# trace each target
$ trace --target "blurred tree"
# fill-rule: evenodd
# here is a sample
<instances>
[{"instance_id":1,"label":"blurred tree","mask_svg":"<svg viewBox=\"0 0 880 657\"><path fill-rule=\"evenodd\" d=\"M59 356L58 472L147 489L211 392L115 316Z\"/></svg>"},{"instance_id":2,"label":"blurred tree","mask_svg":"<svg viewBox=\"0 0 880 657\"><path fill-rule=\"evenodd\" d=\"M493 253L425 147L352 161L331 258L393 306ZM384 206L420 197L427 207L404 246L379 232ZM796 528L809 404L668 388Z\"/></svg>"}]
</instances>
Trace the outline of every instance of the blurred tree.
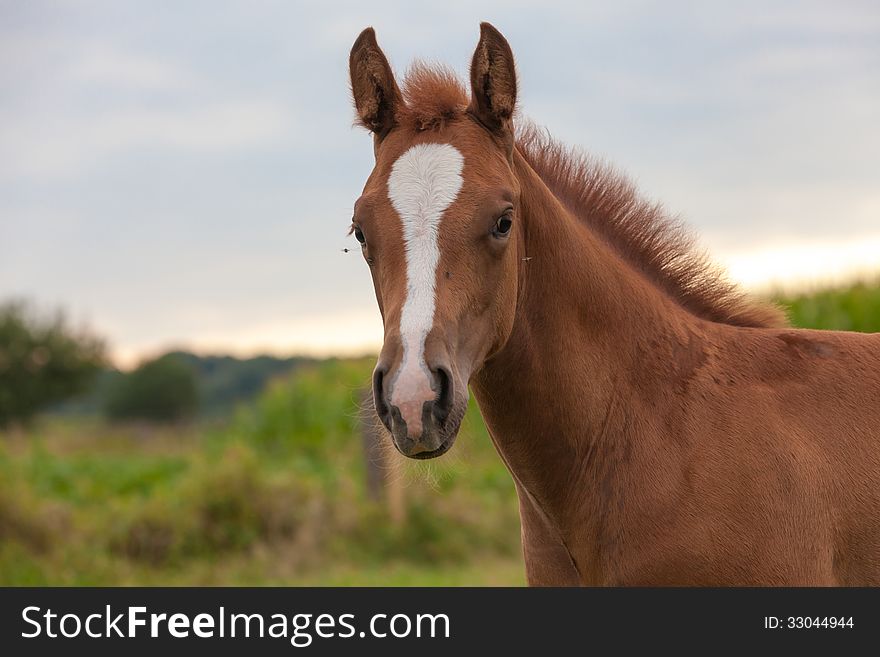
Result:
<instances>
[{"instance_id":1,"label":"blurred tree","mask_svg":"<svg viewBox=\"0 0 880 657\"><path fill-rule=\"evenodd\" d=\"M69 326L60 312L48 317L41 317L24 302L14 301L0 305L0 426L27 421L44 408L84 391L104 364L104 344L101 340L85 331L77 331Z\"/></svg>"},{"instance_id":2,"label":"blurred tree","mask_svg":"<svg viewBox=\"0 0 880 657\"><path fill-rule=\"evenodd\" d=\"M110 391L106 400L104 411L108 418L116 420L146 420L156 422L171 422L191 418L196 412L198 405L197 383L195 374L190 366L172 354L169 354L143 364L133 371L121 377Z\"/></svg>"}]
</instances>

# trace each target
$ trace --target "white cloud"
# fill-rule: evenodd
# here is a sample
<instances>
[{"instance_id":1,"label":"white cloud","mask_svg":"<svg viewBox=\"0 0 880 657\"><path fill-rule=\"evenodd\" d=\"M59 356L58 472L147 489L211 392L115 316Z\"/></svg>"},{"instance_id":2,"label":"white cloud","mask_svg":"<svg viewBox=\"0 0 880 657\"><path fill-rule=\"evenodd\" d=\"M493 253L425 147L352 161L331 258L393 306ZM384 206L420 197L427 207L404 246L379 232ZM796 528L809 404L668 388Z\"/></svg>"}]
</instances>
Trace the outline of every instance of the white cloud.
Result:
<instances>
[{"instance_id":1,"label":"white cloud","mask_svg":"<svg viewBox=\"0 0 880 657\"><path fill-rule=\"evenodd\" d=\"M247 101L225 103L182 110L164 109L135 109L85 117L51 115L36 117L0 117L0 177L12 178L25 177L48 178L83 174L105 158L117 154L136 155L139 151L158 149L170 151L222 152L248 149L290 139L293 117L290 109L273 101Z\"/></svg>"},{"instance_id":2,"label":"white cloud","mask_svg":"<svg viewBox=\"0 0 880 657\"><path fill-rule=\"evenodd\" d=\"M67 34L29 33L7 33L0 41L0 79L11 88L24 93L36 90L41 94L85 90L92 92L100 85L105 92L131 90L147 92L180 90L185 86L191 88L201 83L198 77L181 62L172 60L157 52L139 52L101 40L95 41Z\"/></svg>"},{"instance_id":3,"label":"white cloud","mask_svg":"<svg viewBox=\"0 0 880 657\"><path fill-rule=\"evenodd\" d=\"M15 33L0 42L0 54L7 60L0 68L0 79L11 91L0 103L0 178L52 179L69 176L81 177L108 156L137 156L143 149L214 153L258 147L289 138L294 124L291 110L286 104L268 97L229 100L218 94L209 77L197 73L190 62L180 61L162 51L139 51L131 46L61 34Z\"/></svg>"},{"instance_id":4,"label":"white cloud","mask_svg":"<svg viewBox=\"0 0 880 657\"><path fill-rule=\"evenodd\" d=\"M124 51L104 45L98 45L88 48L69 63L65 75L71 83L77 84L111 86L117 89L135 89L147 91L164 90L177 90L195 84L196 80L192 74L179 65L173 64L153 55L148 56Z\"/></svg>"},{"instance_id":5,"label":"white cloud","mask_svg":"<svg viewBox=\"0 0 880 657\"><path fill-rule=\"evenodd\" d=\"M874 35L880 27L880 13L874 0L853 0L831 3L821 0L788 0L774 3L763 2L718 4L714 3L699 3L695 5L703 20L700 26L720 28L724 31L745 31L754 32L760 29L802 34L820 34L838 36Z\"/></svg>"}]
</instances>

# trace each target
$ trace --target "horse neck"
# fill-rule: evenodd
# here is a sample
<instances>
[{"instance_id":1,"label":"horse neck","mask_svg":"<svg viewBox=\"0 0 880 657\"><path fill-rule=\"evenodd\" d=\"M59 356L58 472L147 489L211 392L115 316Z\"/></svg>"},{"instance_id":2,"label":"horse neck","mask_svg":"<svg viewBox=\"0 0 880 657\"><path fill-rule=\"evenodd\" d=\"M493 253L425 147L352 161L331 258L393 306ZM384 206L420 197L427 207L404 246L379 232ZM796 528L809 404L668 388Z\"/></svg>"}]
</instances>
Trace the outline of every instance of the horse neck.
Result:
<instances>
[{"instance_id":1,"label":"horse neck","mask_svg":"<svg viewBox=\"0 0 880 657\"><path fill-rule=\"evenodd\" d=\"M511 335L501 350L491 357L471 383L496 447L518 484L557 524L588 522L584 517L570 517L574 513L590 515L601 496L597 489L626 456L628 432L625 423L632 422L633 398L662 397L663 380L683 345L691 344L700 324L592 232L557 199L517 151L513 163L521 186L518 294L516 316Z\"/></svg>"}]
</instances>

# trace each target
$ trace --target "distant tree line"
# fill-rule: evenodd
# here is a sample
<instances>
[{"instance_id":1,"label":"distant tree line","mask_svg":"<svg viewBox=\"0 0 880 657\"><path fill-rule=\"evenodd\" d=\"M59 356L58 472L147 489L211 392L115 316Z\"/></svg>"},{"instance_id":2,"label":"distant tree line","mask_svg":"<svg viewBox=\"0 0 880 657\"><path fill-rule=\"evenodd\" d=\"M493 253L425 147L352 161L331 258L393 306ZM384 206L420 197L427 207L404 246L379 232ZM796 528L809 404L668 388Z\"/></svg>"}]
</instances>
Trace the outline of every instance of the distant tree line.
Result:
<instances>
[{"instance_id":1,"label":"distant tree line","mask_svg":"<svg viewBox=\"0 0 880 657\"><path fill-rule=\"evenodd\" d=\"M182 351L174 351L146 361L131 371L121 372L109 364L103 340L86 330L73 327L61 313L39 313L28 303L17 301L0 304L0 428L16 423L24 424L42 411L65 415L102 415L114 421L178 422L199 416L220 416L230 413L238 403L252 399L263 390L270 379L287 373L309 359L265 356L243 359L226 356L201 356Z\"/></svg>"},{"instance_id":2,"label":"distant tree line","mask_svg":"<svg viewBox=\"0 0 880 657\"><path fill-rule=\"evenodd\" d=\"M100 411L111 420L142 420L156 422L169 422L190 419L194 417L220 417L231 413L238 403L250 400L257 396L272 378L286 374L308 360L300 358L279 358L268 356L240 359L228 356L201 356L181 351L174 351L143 363L130 372L116 372L106 377L93 393L88 408L83 410Z\"/></svg>"},{"instance_id":3,"label":"distant tree line","mask_svg":"<svg viewBox=\"0 0 880 657\"><path fill-rule=\"evenodd\" d=\"M198 416L220 416L230 413L238 403L254 399L272 378L287 374L311 359L264 356L242 359L226 356L202 356L176 350L143 363L130 372L121 372L108 364L104 341L89 331L72 326L62 313L40 313L24 301L0 302L0 428L25 423L44 410L62 414L101 414L114 421L176 422ZM792 325L802 327L880 332L880 279L870 279L852 284L776 299L788 310Z\"/></svg>"}]
</instances>

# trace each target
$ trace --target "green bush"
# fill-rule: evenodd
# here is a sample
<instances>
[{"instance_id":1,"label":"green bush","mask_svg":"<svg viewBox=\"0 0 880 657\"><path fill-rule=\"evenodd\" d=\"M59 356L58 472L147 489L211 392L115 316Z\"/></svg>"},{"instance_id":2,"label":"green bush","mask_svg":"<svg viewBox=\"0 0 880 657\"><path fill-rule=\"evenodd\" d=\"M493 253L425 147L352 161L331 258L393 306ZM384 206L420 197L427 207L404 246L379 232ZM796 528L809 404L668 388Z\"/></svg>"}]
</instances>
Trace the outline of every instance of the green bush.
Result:
<instances>
[{"instance_id":1,"label":"green bush","mask_svg":"<svg viewBox=\"0 0 880 657\"><path fill-rule=\"evenodd\" d=\"M115 387L109 392L104 411L107 417L113 420L143 420L155 422L172 422L190 418L195 414L198 404L197 384L195 375L190 367L170 354L143 364L117 381Z\"/></svg>"},{"instance_id":2,"label":"green bush","mask_svg":"<svg viewBox=\"0 0 880 657\"><path fill-rule=\"evenodd\" d=\"M238 414L234 428L248 443L277 454L296 452L299 457L323 459L333 447L348 444L357 433L361 402L368 389L374 359L343 360L331 359L319 365L304 365L294 376L274 382L254 403Z\"/></svg>"},{"instance_id":3,"label":"green bush","mask_svg":"<svg viewBox=\"0 0 880 657\"><path fill-rule=\"evenodd\" d=\"M824 289L792 296L781 296L779 302L788 309L789 318L794 326L805 328L826 329L866 332L880 332L880 279L873 282L860 281L854 284Z\"/></svg>"},{"instance_id":4,"label":"green bush","mask_svg":"<svg viewBox=\"0 0 880 657\"><path fill-rule=\"evenodd\" d=\"M120 511L121 520L109 528L111 550L134 560L157 564L189 558L202 557L249 549L257 541L269 542L288 538L298 530L305 516L306 496L303 487L291 480L274 481L262 475L259 462L253 452L245 446L233 444L222 453L219 459L203 459L194 464L189 472L174 485L149 498L136 500Z\"/></svg>"}]
</instances>

